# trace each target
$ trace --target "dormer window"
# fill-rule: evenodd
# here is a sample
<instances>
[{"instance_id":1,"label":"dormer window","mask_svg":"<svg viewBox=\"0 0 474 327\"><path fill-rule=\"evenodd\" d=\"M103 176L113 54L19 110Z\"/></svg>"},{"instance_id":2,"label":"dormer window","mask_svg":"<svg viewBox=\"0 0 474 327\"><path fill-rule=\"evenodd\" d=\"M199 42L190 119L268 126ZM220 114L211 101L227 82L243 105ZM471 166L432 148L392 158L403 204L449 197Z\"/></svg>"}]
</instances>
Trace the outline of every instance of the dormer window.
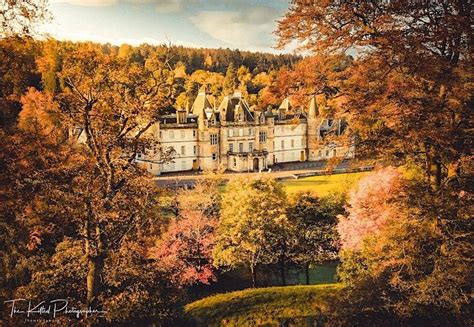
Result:
<instances>
[{"instance_id":1,"label":"dormer window","mask_svg":"<svg viewBox=\"0 0 474 327\"><path fill-rule=\"evenodd\" d=\"M279 112L279 118L280 120L284 120L286 118L285 111L284 109L280 109Z\"/></svg>"}]
</instances>

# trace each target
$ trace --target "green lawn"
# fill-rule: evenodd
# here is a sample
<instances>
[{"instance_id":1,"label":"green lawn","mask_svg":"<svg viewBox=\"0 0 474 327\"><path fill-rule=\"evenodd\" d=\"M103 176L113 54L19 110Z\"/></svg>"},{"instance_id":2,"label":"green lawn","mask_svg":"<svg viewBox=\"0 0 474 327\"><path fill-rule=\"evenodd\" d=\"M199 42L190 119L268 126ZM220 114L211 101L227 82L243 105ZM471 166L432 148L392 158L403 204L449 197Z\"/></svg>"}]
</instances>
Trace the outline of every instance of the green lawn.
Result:
<instances>
[{"instance_id":1,"label":"green lawn","mask_svg":"<svg viewBox=\"0 0 474 327\"><path fill-rule=\"evenodd\" d=\"M326 300L342 287L338 284L328 284L324 285L294 286L261 288L214 295L186 305L185 311L190 323L199 326L278 326L283 323L291 323L291 326L300 326L315 325L315 322L323 319L326 306Z\"/></svg>"},{"instance_id":2,"label":"green lawn","mask_svg":"<svg viewBox=\"0 0 474 327\"><path fill-rule=\"evenodd\" d=\"M286 189L289 194L295 193L301 191L315 191L320 197L334 192L344 192L348 190L360 179L369 172L356 172L358 173L339 174L316 176L282 181Z\"/></svg>"},{"instance_id":3,"label":"green lawn","mask_svg":"<svg viewBox=\"0 0 474 327\"><path fill-rule=\"evenodd\" d=\"M320 265L310 268L309 273L309 278L310 284L328 284L336 282L336 278L337 266L336 264L326 264L324 265ZM297 278L296 283L302 285L306 283L306 277L304 271L300 270L295 278Z\"/></svg>"}]
</instances>

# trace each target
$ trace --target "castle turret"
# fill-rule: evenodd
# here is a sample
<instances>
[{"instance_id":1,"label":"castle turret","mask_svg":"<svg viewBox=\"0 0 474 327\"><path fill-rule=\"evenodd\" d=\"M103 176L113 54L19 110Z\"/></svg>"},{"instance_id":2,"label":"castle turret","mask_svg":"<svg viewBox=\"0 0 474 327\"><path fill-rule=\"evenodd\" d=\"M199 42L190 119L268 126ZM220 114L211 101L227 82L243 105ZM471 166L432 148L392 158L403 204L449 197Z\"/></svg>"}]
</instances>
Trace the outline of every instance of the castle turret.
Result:
<instances>
[{"instance_id":1,"label":"castle turret","mask_svg":"<svg viewBox=\"0 0 474 327\"><path fill-rule=\"evenodd\" d=\"M207 118L206 117L206 112L205 114L206 109L212 109L212 106L210 102L209 98L206 93L206 87L203 85L199 90L198 94L192 106L191 110L192 114L197 116L198 118L198 123L200 128L204 127L204 122Z\"/></svg>"},{"instance_id":2,"label":"castle turret","mask_svg":"<svg viewBox=\"0 0 474 327\"><path fill-rule=\"evenodd\" d=\"M315 97L313 96L310 101L309 106L308 114L308 118L317 118L318 115L319 117L319 111L317 106Z\"/></svg>"},{"instance_id":3,"label":"castle turret","mask_svg":"<svg viewBox=\"0 0 474 327\"><path fill-rule=\"evenodd\" d=\"M320 121L319 112L315 96L312 96L309 103L307 119L307 138L308 154L307 158L311 161L319 159L318 155L319 139L319 123Z\"/></svg>"}]
</instances>

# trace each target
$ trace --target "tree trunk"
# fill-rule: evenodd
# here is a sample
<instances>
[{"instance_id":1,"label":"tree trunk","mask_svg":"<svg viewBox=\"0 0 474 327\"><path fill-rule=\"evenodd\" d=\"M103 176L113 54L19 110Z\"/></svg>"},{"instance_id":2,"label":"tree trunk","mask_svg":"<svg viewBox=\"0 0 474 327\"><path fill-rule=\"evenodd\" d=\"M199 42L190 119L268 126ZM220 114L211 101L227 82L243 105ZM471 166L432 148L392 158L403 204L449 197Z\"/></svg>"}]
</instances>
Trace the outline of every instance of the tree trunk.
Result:
<instances>
[{"instance_id":1,"label":"tree trunk","mask_svg":"<svg viewBox=\"0 0 474 327\"><path fill-rule=\"evenodd\" d=\"M284 286L286 286L286 271L285 262L284 258L281 258L280 263L280 272L282 284Z\"/></svg>"},{"instance_id":2,"label":"tree trunk","mask_svg":"<svg viewBox=\"0 0 474 327\"><path fill-rule=\"evenodd\" d=\"M306 285L309 285L310 283L309 269L309 265L310 264L306 263L304 269L305 267L305 273Z\"/></svg>"},{"instance_id":3,"label":"tree trunk","mask_svg":"<svg viewBox=\"0 0 474 327\"><path fill-rule=\"evenodd\" d=\"M440 190L441 185L443 176L442 175L442 166L441 161L438 155L437 155L433 150L426 154L426 165L425 167L430 185L434 191Z\"/></svg>"},{"instance_id":4,"label":"tree trunk","mask_svg":"<svg viewBox=\"0 0 474 327\"><path fill-rule=\"evenodd\" d=\"M96 298L100 291L101 284L100 277L102 273L104 266L104 258L105 258L103 245L101 231L100 227L96 226L95 230L96 250L95 254L91 253L90 238L91 233L90 232L89 223L86 223L88 237L86 241L86 252L88 264L87 283L87 291L86 300L88 305L93 305L96 300Z\"/></svg>"},{"instance_id":5,"label":"tree trunk","mask_svg":"<svg viewBox=\"0 0 474 327\"><path fill-rule=\"evenodd\" d=\"M250 267L252 278L252 287L255 288L257 287L257 276L256 265L251 264Z\"/></svg>"},{"instance_id":6,"label":"tree trunk","mask_svg":"<svg viewBox=\"0 0 474 327\"><path fill-rule=\"evenodd\" d=\"M431 160L429 168L430 172L429 171L430 179L430 183L434 191L435 190L436 191L440 189L442 178L442 167L441 163L438 158L437 159L436 157Z\"/></svg>"},{"instance_id":7,"label":"tree trunk","mask_svg":"<svg viewBox=\"0 0 474 327\"><path fill-rule=\"evenodd\" d=\"M94 304L96 297L98 294L100 286L99 284L100 280L100 275L102 271L103 265L103 261L101 256L90 256L88 259L88 263L87 286L87 304L90 305Z\"/></svg>"}]
</instances>

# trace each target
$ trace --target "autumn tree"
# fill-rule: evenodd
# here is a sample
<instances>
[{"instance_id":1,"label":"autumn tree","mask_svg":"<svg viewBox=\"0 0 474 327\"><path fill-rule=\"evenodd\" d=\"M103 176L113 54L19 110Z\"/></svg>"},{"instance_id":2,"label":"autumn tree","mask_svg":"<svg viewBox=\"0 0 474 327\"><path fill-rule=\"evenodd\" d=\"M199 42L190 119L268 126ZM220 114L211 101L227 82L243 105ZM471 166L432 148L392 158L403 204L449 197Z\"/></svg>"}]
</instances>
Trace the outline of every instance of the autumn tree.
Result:
<instances>
[{"instance_id":1,"label":"autumn tree","mask_svg":"<svg viewBox=\"0 0 474 327\"><path fill-rule=\"evenodd\" d=\"M281 68L278 72L275 81L269 89L275 98L281 101L286 97L290 97L294 105L302 105L306 106L310 97L314 96L318 98L318 104L322 113L328 115L335 111L330 109L342 95L341 90L343 83L348 77L348 68L353 59L349 56L336 54L326 55L322 55L318 54L304 59L295 64L291 69L285 68Z\"/></svg>"},{"instance_id":2,"label":"autumn tree","mask_svg":"<svg viewBox=\"0 0 474 327\"><path fill-rule=\"evenodd\" d=\"M198 70L193 73L189 78L186 83L186 88L189 95L190 103L197 95L198 89L202 86L206 87L208 93L216 97L220 97L222 93L224 78L222 74L202 70Z\"/></svg>"},{"instance_id":3,"label":"autumn tree","mask_svg":"<svg viewBox=\"0 0 474 327\"><path fill-rule=\"evenodd\" d=\"M169 282L169 273L158 267L148 255L148 250L162 229L161 218L155 214L157 192L144 171L134 163L136 153L153 144L150 129L160 113L160 106L173 102L172 76L164 65L159 72L159 61L151 62L148 70L88 48L65 54L60 78L66 81L68 87L54 97L50 94L31 90L22 98L23 108L19 116L19 130L3 139L1 163L6 169L2 170L2 214L1 227L22 242L16 245L6 242L1 244L13 250L7 265L1 267L7 277L0 282L18 296L33 298L41 296L47 298L66 297L76 304L87 303L92 306L114 308L105 318L109 322L143 321L150 319L164 322L176 313L173 309L178 298L176 286ZM81 258L72 264L63 264L75 256ZM18 185L8 192L4 192L6 185ZM89 317L88 324L97 322L96 317Z\"/></svg>"},{"instance_id":4,"label":"autumn tree","mask_svg":"<svg viewBox=\"0 0 474 327\"><path fill-rule=\"evenodd\" d=\"M183 286L188 286L198 283L208 284L216 279L215 268L212 261L212 253L215 243L215 230L217 226L220 208L219 177L208 175L207 178L198 180L192 188L186 188L178 191L177 198L178 216L172 220L166 231L158 241L156 246L151 251L151 256L158 260L158 265L169 271L178 285Z\"/></svg>"},{"instance_id":5,"label":"autumn tree","mask_svg":"<svg viewBox=\"0 0 474 327\"><path fill-rule=\"evenodd\" d=\"M241 65L237 71L237 79L239 83L238 85L238 89L241 93L244 98L244 99L248 99L249 95L248 88L252 79L252 75L247 67Z\"/></svg>"},{"instance_id":6,"label":"autumn tree","mask_svg":"<svg viewBox=\"0 0 474 327\"><path fill-rule=\"evenodd\" d=\"M20 101L21 97L27 90L30 87L40 88L40 77L37 71L35 59L39 51L38 45L31 39L14 37L0 40L0 74L2 77L0 81L0 127L7 128L14 126L22 106Z\"/></svg>"},{"instance_id":7,"label":"autumn tree","mask_svg":"<svg viewBox=\"0 0 474 327\"><path fill-rule=\"evenodd\" d=\"M47 6L48 1L44 0L12 0L8 1L5 1L0 4L0 39L3 38L15 35L22 36L28 36L35 32L36 25L49 17Z\"/></svg>"},{"instance_id":8,"label":"autumn tree","mask_svg":"<svg viewBox=\"0 0 474 327\"><path fill-rule=\"evenodd\" d=\"M63 242L65 238L74 236L78 227L74 218L81 209L74 192L74 180L83 172L90 169L89 163L80 152L75 149L62 128L59 107L53 100L52 96L32 89L21 99L24 109L20 113L18 126L7 130L1 130L1 150L0 164L2 168L0 176L1 216L0 220L1 274L0 282L2 291L0 295L3 299L13 298L22 294L30 294L25 288L35 276L47 283L53 283L53 281L45 281L38 272L50 271L55 250L73 246L72 242ZM52 295L42 289L44 296ZM73 251L64 251L65 256L69 255ZM65 274L65 281L70 279Z\"/></svg>"},{"instance_id":9,"label":"autumn tree","mask_svg":"<svg viewBox=\"0 0 474 327\"><path fill-rule=\"evenodd\" d=\"M59 78L58 73L61 69L63 54L66 50L64 46L58 40L49 39L42 42L41 50L41 54L37 57L36 61L38 68L38 70L41 74L42 85L42 89L53 94L55 94L61 91L61 82Z\"/></svg>"},{"instance_id":10,"label":"autumn tree","mask_svg":"<svg viewBox=\"0 0 474 327\"><path fill-rule=\"evenodd\" d=\"M92 171L84 172L83 178L86 185L80 195L84 202L84 215L80 217L85 243L84 249L88 264L87 287L87 302L92 303L101 291L100 279L108 253L127 237L127 233L140 225L140 220L144 219L143 210L152 203L153 188L143 172L134 162L137 153L145 148L152 148L153 136L149 129L156 123L161 110L166 110L173 100L172 84L173 80L170 70L165 63L158 60L150 61L145 69L137 64L128 62L109 55L105 55L95 50L80 50L65 55L61 77L68 87L58 97L60 107L68 121L70 127L78 136L82 135L91 161L95 167Z\"/></svg>"},{"instance_id":11,"label":"autumn tree","mask_svg":"<svg viewBox=\"0 0 474 327\"><path fill-rule=\"evenodd\" d=\"M403 197L402 206L413 202L414 210L403 213L412 217L416 226L430 220L436 227L437 237L415 251L406 252L407 260L421 260L418 278L425 283L418 283L412 274L398 274L393 270L383 270L387 275L406 282L403 288L389 287L390 283L381 282L379 290L399 296L398 309L405 305L411 315L446 310L457 316L466 308L465 293L466 276L470 274L466 267L471 260L467 252L471 227L466 218L466 212L460 202L472 195L468 163L471 157L469 130L470 113L472 105L472 4L467 1L446 1L442 3L393 1L379 2L304 1L294 0L286 15L279 23L277 32L282 46L295 39L303 42L307 48L318 53L345 53L349 48L358 54L350 68L350 76L340 88L345 100L336 109L348 119L352 129L357 133L359 155L369 155L387 163L413 163L424 170L424 177L413 186L419 192L410 192L411 198ZM423 244L423 234L411 234L410 244ZM364 301L370 299L373 294L361 292L355 296ZM355 275L361 277L357 285L362 286L367 280L361 270ZM397 250L404 246L400 236L400 244L396 245L396 238L392 239ZM369 200L367 205L377 205L377 197ZM411 297L402 294L411 287ZM387 311L399 316L402 310ZM411 310L414 298L418 309ZM391 266L392 261L387 258L384 264ZM436 289L438 296L433 296L432 289ZM452 289L460 290L454 295ZM453 266L447 268L447 261Z\"/></svg>"},{"instance_id":12,"label":"autumn tree","mask_svg":"<svg viewBox=\"0 0 474 327\"><path fill-rule=\"evenodd\" d=\"M358 184L356 189L349 192L348 205L349 213L348 217L340 215L337 229L341 239L341 245L343 250L356 250L361 247L364 239L369 235L376 236L397 214L397 208L393 202L400 190L401 186L401 176L397 169L392 167L388 167L372 173L368 176L361 179Z\"/></svg>"},{"instance_id":13,"label":"autumn tree","mask_svg":"<svg viewBox=\"0 0 474 327\"><path fill-rule=\"evenodd\" d=\"M202 179L196 180L192 188L186 188L179 191L177 195L178 206L180 211L196 211L201 213L208 217L219 217L220 213L220 207L221 195L219 187L223 184L222 177L219 173L210 172L206 172Z\"/></svg>"},{"instance_id":14,"label":"autumn tree","mask_svg":"<svg viewBox=\"0 0 474 327\"><path fill-rule=\"evenodd\" d=\"M309 284L309 269L312 264L318 264L337 259L338 245L338 238L336 230L336 216L343 211L343 202L340 196L336 195L328 196L324 198L319 198L309 192L305 193L297 193L291 199L287 210L287 214L291 231L291 235L294 239L290 252L292 261L304 267L306 280L306 284Z\"/></svg>"},{"instance_id":15,"label":"autumn tree","mask_svg":"<svg viewBox=\"0 0 474 327\"><path fill-rule=\"evenodd\" d=\"M279 257L276 247L281 246L284 241L281 236L285 234L281 230L287 225L285 212L286 200L286 195L281 184L269 178L251 180L247 179L237 179L230 182L226 185L226 190L222 197L221 206L221 216L217 230L217 238L213 256L215 265L222 267L229 267L234 268L240 265L246 265L250 269L252 276L252 282L254 287L258 286L257 275L257 265L276 263Z\"/></svg>"},{"instance_id":16,"label":"autumn tree","mask_svg":"<svg viewBox=\"0 0 474 327\"><path fill-rule=\"evenodd\" d=\"M45 137L61 137L65 138L65 133L61 130L62 126L60 113L58 104L54 102L51 94L47 93L43 93L31 87L21 98L22 105L22 109L19 115L18 127L23 130L29 132L34 135Z\"/></svg>"},{"instance_id":17,"label":"autumn tree","mask_svg":"<svg viewBox=\"0 0 474 327\"><path fill-rule=\"evenodd\" d=\"M348 100L341 108L347 112L353 128L357 129L361 140L359 148L395 159L411 157L425 166L428 175L432 178L434 187L438 188L444 179L454 179L458 176L465 157L469 155L466 137L469 107L472 102L472 85L468 81L472 79L472 29L471 25L472 9L469 1L447 1L443 3L390 1L354 3L335 1L320 2L294 0L286 15L279 23L277 34L282 46L295 39L304 42L306 47L319 53L335 52L343 53L349 48L355 49L359 56L353 68L351 79L347 82L343 90Z\"/></svg>"},{"instance_id":18,"label":"autumn tree","mask_svg":"<svg viewBox=\"0 0 474 327\"><path fill-rule=\"evenodd\" d=\"M101 302L107 311L106 320L112 324L128 324L132 323L149 325L153 324L174 325L179 315L180 307L183 303L184 297L183 289L176 285L169 271L160 266L150 253L154 240L159 233L158 228L162 229L160 216L151 219L148 215L148 221L141 229L137 229L117 247L110 252L104 267L104 283L107 287L107 291L101 294ZM151 209L149 215L156 209Z\"/></svg>"},{"instance_id":19,"label":"autumn tree","mask_svg":"<svg viewBox=\"0 0 474 327\"><path fill-rule=\"evenodd\" d=\"M236 70L235 69L233 64L230 64L227 69L223 83L223 94L226 95L232 94L236 90L239 83Z\"/></svg>"},{"instance_id":20,"label":"autumn tree","mask_svg":"<svg viewBox=\"0 0 474 327\"><path fill-rule=\"evenodd\" d=\"M214 244L214 231L217 221L216 217L207 217L199 211L184 211L177 219L173 220L167 231L153 251L151 255L158 260L158 265L171 272L171 275L177 284L183 286L189 286L198 283L208 284L216 279L215 274L215 269L212 264L212 260L211 256Z\"/></svg>"},{"instance_id":21,"label":"autumn tree","mask_svg":"<svg viewBox=\"0 0 474 327\"><path fill-rule=\"evenodd\" d=\"M420 169L403 167L397 170L389 167L374 173L361 180L358 189L349 196L348 216L340 218L338 229L341 235L342 249L341 255L342 263L337 271L342 281L348 286L345 293L341 295L342 303L336 304L335 311L343 321L353 321L354 317L360 322L400 320L402 324L416 324L416 321L433 322L457 325L470 314L469 301L467 291L472 270L470 263L465 260L463 251L468 251L472 246L461 240L453 240L446 242L438 215L449 217L454 211L466 219L468 214L466 210L455 208L451 201L433 202L429 192L430 186L424 179ZM470 199L464 194L456 194L457 202L462 205ZM383 293L383 297L376 295Z\"/></svg>"}]
</instances>

